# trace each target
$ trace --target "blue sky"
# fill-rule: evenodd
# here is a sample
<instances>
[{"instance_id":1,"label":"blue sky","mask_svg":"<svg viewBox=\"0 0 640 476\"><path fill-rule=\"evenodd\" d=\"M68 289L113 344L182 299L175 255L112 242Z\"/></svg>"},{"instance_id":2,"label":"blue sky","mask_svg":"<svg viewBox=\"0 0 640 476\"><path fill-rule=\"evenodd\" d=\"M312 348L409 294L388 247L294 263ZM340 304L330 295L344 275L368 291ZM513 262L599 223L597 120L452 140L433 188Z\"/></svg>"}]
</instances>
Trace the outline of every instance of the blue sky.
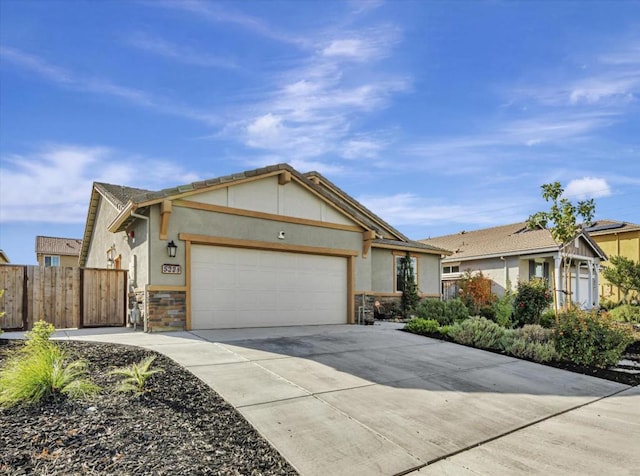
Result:
<instances>
[{"instance_id":1,"label":"blue sky","mask_svg":"<svg viewBox=\"0 0 640 476\"><path fill-rule=\"evenodd\" d=\"M568 199L596 199L596 217L640 222L640 1L577 2L313 1L34 1L0 0L0 246L14 263L34 264L35 235L82 237L92 181L158 189L286 161L302 172L317 170L412 238L417 239L519 221L547 207L540 194L541 184L557 180L565 186Z\"/></svg>"}]
</instances>

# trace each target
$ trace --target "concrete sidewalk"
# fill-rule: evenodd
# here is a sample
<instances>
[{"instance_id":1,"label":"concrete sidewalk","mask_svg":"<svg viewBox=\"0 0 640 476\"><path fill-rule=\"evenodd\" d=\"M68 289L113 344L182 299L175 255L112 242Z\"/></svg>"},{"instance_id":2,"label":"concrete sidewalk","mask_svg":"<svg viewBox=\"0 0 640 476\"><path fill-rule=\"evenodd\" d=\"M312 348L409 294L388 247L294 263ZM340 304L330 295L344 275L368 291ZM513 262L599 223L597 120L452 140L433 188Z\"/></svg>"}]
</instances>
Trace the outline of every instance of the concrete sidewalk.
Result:
<instances>
[{"instance_id":1,"label":"concrete sidewalk","mask_svg":"<svg viewBox=\"0 0 640 476\"><path fill-rule=\"evenodd\" d=\"M231 403L303 475L485 474L630 474L640 467L640 389L397 331L398 325L370 326L318 326L145 334L127 329L88 329L58 332L58 338L138 345L161 352L186 367Z\"/></svg>"}]
</instances>

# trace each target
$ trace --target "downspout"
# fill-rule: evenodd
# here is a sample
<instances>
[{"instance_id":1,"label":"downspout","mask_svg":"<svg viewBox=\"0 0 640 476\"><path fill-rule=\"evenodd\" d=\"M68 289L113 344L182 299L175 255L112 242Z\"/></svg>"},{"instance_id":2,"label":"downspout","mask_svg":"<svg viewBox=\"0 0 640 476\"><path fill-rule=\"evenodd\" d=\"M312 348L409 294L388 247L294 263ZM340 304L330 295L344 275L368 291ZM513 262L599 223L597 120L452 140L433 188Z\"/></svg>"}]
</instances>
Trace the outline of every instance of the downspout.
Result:
<instances>
[{"instance_id":1,"label":"downspout","mask_svg":"<svg viewBox=\"0 0 640 476\"><path fill-rule=\"evenodd\" d=\"M148 295L147 288L148 288L151 276L151 258L150 225L150 221L149 217L139 214L131 210L130 215L133 217L145 220L146 222L147 256L147 282L144 289L145 295L144 309L143 328L143 332L148 332Z\"/></svg>"}]
</instances>

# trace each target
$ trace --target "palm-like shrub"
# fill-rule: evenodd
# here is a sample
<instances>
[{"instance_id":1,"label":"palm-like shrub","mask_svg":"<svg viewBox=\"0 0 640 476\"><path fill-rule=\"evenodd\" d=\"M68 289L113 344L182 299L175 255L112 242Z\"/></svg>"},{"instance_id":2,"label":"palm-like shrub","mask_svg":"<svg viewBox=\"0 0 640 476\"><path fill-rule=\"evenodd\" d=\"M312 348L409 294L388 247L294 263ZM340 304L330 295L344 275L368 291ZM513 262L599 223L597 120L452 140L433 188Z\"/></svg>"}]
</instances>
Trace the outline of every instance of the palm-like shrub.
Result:
<instances>
[{"instance_id":1,"label":"palm-like shrub","mask_svg":"<svg viewBox=\"0 0 640 476\"><path fill-rule=\"evenodd\" d=\"M134 363L129 366L112 370L110 374L123 377L117 387L117 390L124 392L132 392L137 394L141 394L147 390L147 383L152 375L163 372L163 369L150 369L157 356L153 355L137 363Z\"/></svg>"}]
</instances>

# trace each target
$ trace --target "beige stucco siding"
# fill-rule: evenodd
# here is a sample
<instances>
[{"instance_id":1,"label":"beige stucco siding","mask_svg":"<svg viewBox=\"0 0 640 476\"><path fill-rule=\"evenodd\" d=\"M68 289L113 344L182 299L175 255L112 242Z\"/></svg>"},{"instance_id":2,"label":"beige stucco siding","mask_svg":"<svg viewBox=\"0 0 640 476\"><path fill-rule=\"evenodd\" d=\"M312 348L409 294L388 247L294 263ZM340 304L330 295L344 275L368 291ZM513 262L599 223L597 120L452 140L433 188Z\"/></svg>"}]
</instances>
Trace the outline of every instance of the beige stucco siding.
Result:
<instances>
[{"instance_id":1,"label":"beige stucco siding","mask_svg":"<svg viewBox=\"0 0 640 476\"><path fill-rule=\"evenodd\" d=\"M377 248L373 248L371 255L371 291L375 293L395 293L395 256L402 252L388 249ZM439 255L422 254L412 253L412 256L418 257L418 284L419 292L426 294L435 295L440 295L440 281L439 277L440 259Z\"/></svg>"},{"instance_id":2,"label":"beige stucco siding","mask_svg":"<svg viewBox=\"0 0 640 476\"><path fill-rule=\"evenodd\" d=\"M440 259L439 255L419 255L418 260L418 286L421 293L433 295L434 294L440 295L440 278L439 280Z\"/></svg>"},{"instance_id":3,"label":"beige stucco siding","mask_svg":"<svg viewBox=\"0 0 640 476\"><path fill-rule=\"evenodd\" d=\"M50 253L45 253L41 254L37 254L37 261L40 266L45 266L45 256L59 256L59 267L75 267L79 266L79 257L77 256L57 255L53 253L49 254Z\"/></svg>"},{"instance_id":4,"label":"beige stucco siding","mask_svg":"<svg viewBox=\"0 0 640 476\"><path fill-rule=\"evenodd\" d=\"M353 221L324 201L296 182L292 181L284 185L279 185L277 176L274 176L198 194L187 198L191 201L245 210L299 218L343 225L356 225Z\"/></svg>"},{"instance_id":5,"label":"beige stucco siding","mask_svg":"<svg viewBox=\"0 0 640 476\"><path fill-rule=\"evenodd\" d=\"M515 289L518 281L522 279L528 279L528 263L526 263L526 272L527 276L523 278L520 261L519 257L505 257L504 260L499 257L477 260L470 260L459 262L460 274L455 276L462 277L466 271L471 271L473 275L481 271L484 276L492 280L492 287L491 291L498 296L503 296L507 287L507 279L510 283L511 289ZM448 279L445 274L444 279Z\"/></svg>"},{"instance_id":6,"label":"beige stucco siding","mask_svg":"<svg viewBox=\"0 0 640 476\"><path fill-rule=\"evenodd\" d=\"M108 226L114 219L118 213L116 209L101 196L95 219L94 230L88 251L85 267L90 268L107 268L107 250L113 246L115 247L114 258L121 255L121 269L128 269L131 251L130 250L126 234L124 232L116 233L112 233L108 231Z\"/></svg>"},{"instance_id":7,"label":"beige stucco siding","mask_svg":"<svg viewBox=\"0 0 640 476\"><path fill-rule=\"evenodd\" d=\"M192 209L175 206L171 215L166 240L158 240L158 234L160 217L158 206L154 206L151 215L152 243L152 263L156 263L151 271L152 284L171 285L185 285L185 274L175 275L161 274L161 263L179 264L186 268L186 243L178 239L179 233L185 233L233 239L321 248L347 249L362 252L362 233L299 224L279 222L274 220ZM359 261L356 265L356 287L366 284L367 275L365 266ZM178 247L176 258L170 260L167 256L166 244L168 240L174 240ZM284 232L285 239L281 241L278 237L281 231Z\"/></svg>"},{"instance_id":8,"label":"beige stucco siding","mask_svg":"<svg viewBox=\"0 0 640 476\"><path fill-rule=\"evenodd\" d=\"M371 254L372 263L371 278L371 291L375 293L389 293L394 292L394 256L390 250L386 249L379 249L373 248Z\"/></svg>"}]
</instances>

